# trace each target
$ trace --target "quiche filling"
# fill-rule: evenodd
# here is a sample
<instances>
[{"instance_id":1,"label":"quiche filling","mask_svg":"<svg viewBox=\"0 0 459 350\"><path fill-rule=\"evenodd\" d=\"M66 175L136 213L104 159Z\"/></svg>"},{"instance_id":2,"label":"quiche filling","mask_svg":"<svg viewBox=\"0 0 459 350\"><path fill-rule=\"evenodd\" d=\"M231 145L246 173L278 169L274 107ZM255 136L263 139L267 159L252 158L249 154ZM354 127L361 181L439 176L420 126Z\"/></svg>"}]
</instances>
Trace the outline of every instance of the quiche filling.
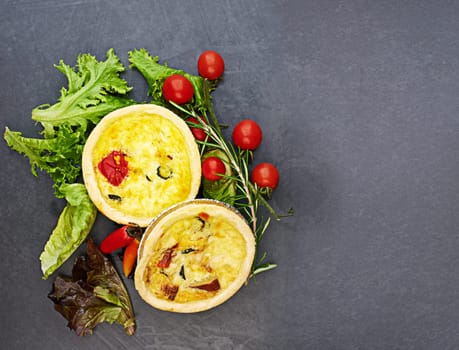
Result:
<instances>
[{"instance_id":1,"label":"quiche filling","mask_svg":"<svg viewBox=\"0 0 459 350\"><path fill-rule=\"evenodd\" d=\"M213 297L232 283L240 273L240 268L247 254L245 239L232 223L222 216L209 214L203 212L196 215L190 215L182 218L164 229L154 247L152 253L144 271L143 279L148 289L160 299L167 300L172 300L177 303L185 303L199 300L203 300Z\"/></svg>"},{"instance_id":2,"label":"quiche filling","mask_svg":"<svg viewBox=\"0 0 459 350\"><path fill-rule=\"evenodd\" d=\"M113 208L129 215L135 216L140 213L147 217L154 217L163 209L188 198L192 179L189 154L183 134L171 121L156 114L136 112L114 120L107 127L102 137L98 139L92 151L93 166L96 182L101 194Z\"/></svg>"}]
</instances>

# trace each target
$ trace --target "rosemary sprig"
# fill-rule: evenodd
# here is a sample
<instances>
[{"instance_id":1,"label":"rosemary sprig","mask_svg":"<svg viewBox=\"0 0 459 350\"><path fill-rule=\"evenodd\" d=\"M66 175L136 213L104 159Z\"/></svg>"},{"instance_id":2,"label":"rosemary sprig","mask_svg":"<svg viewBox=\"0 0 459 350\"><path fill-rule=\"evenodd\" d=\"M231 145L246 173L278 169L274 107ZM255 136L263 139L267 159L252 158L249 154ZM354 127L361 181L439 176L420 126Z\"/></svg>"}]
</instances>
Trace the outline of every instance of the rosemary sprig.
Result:
<instances>
[{"instance_id":1,"label":"rosemary sprig","mask_svg":"<svg viewBox=\"0 0 459 350\"><path fill-rule=\"evenodd\" d=\"M207 149L216 149L221 151L226 155L227 159L222 159L232 170L233 175L223 175L226 180L233 181L237 189L236 193L231 200L233 204L244 216L247 220L254 234L257 248L270 223L270 218L263 220L258 217L258 210L261 205L266 208L271 216L278 220L282 217L271 206L265 196L271 194L265 192L250 181L249 168L249 164L253 157L253 152L237 148L230 143L226 141L222 133L221 128L209 99L208 107L209 105L208 114L198 116L194 110L190 111L181 106L171 102L176 108L191 117L197 118L198 123L191 123L191 127L196 127L201 129L206 133L207 137L204 141L197 141L201 148L201 155ZM252 277L262 272L275 268L278 265L269 263L263 263L266 257L266 251L252 267ZM290 210L287 216L293 214Z\"/></svg>"}]
</instances>

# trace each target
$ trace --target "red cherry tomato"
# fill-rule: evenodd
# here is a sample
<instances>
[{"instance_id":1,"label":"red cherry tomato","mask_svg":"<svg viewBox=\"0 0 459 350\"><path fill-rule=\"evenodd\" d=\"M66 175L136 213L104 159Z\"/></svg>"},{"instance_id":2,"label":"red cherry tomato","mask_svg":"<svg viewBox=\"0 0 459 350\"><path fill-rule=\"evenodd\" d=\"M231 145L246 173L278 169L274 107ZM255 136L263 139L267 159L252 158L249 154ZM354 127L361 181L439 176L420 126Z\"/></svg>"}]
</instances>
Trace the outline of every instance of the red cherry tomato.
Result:
<instances>
[{"instance_id":1,"label":"red cherry tomato","mask_svg":"<svg viewBox=\"0 0 459 350\"><path fill-rule=\"evenodd\" d=\"M207 135L205 131L201 128L190 125L190 129L196 139L200 141L204 141L206 139ZM188 122L192 124L197 124L199 125L200 123L197 118L191 117L187 119L187 123ZM201 121L204 122L204 121L200 116Z\"/></svg>"},{"instance_id":2,"label":"red cherry tomato","mask_svg":"<svg viewBox=\"0 0 459 350\"><path fill-rule=\"evenodd\" d=\"M224 69L224 61L221 55L217 52L212 50L208 50L203 52L199 57L197 67L198 65L198 71L201 76L210 80L215 80L219 78L223 75Z\"/></svg>"},{"instance_id":3,"label":"red cherry tomato","mask_svg":"<svg viewBox=\"0 0 459 350\"><path fill-rule=\"evenodd\" d=\"M259 163L253 170L251 174L251 181L261 188L268 188L272 189L272 190L276 188L279 182L279 174L277 168L273 164L269 163Z\"/></svg>"},{"instance_id":4,"label":"red cherry tomato","mask_svg":"<svg viewBox=\"0 0 459 350\"><path fill-rule=\"evenodd\" d=\"M262 140L262 131L259 125L255 121L247 119L248 120L244 120L237 124L233 131L232 136L233 141L235 145L242 149L249 150L253 150L257 148L260 144Z\"/></svg>"},{"instance_id":5,"label":"red cherry tomato","mask_svg":"<svg viewBox=\"0 0 459 350\"><path fill-rule=\"evenodd\" d=\"M167 101L171 101L180 104L184 104L190 101L193 97L194 93L194 89L192 84L187 78L182 75L178 74L173 74L165 79L162 91L164 97Z\"/></svg>"},{"instance_id":6,"label":"red cherry tomato","mask_svg":"<svg viewBox=\"0 0 459 350\"><path fill-rule=\"evenodd\" d=\"M225 164L223 162L220 158L211 156L205 159L202 164L202 173L205 178L211 181L216 181L220 179L221 179L222 175L225 174L226 170Z\"/></svg>"}]
</instances>

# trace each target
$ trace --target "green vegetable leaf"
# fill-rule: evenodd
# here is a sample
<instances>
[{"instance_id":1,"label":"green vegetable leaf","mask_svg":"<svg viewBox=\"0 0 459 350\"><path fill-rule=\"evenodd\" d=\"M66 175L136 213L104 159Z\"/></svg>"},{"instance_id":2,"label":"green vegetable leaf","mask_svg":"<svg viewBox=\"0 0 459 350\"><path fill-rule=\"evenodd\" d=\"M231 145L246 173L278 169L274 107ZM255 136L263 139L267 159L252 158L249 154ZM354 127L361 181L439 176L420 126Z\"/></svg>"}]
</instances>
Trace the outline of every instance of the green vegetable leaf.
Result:
<instances>
[{"instance_id":1,"label":"green vegetable leaf","mask_svg":"<svg viewBox=\"0 0 459 350\"><path fill-rule=\"evenodd\" d=\"M106 61L98 62L95 57L89 54L80 54L77 59L78 72L61 61L56 67L61 73L65 74L68 80L68 89L62 87L59 101L51 106L46 104L34 108L32 112L32 119L41 122L44 128L45 139L51 137L55 134L55 127L64 124L75 126L81 126L85 131L88 121L95 124L106 114L115 109L135 103L131 100L120 96L126 94L131 90L126 81L118 75L125 70L113 49L108 49L106 56Z\"/></svg>"},{"instance_id":2,"label":"green vegetable leaf","mask_svg":"<svg viewBox=\"0 0 459 350\"><path fill-rule=\"evenodd\" d=\"M48 240L40 257L43 278L46 279L69 258L87 237L94 223L97 214L97 210L90 199L83 184L76 183L72 184L66 184L61 186L61 191L65 196L67 203L64 209L60 215L56 226Z\"/></svg>"},{"instance_id":3,"label":"green vegetable leaf","mask_svg":"<svg viewBox=\"0 0 459 350\"><path fill-rule=\"evenodd\" d=\"M59 190L63 184L74 183L81 174L81 160L83 148L91 129L102 117L116 109L137 103L125 96L131 89L125 80L121 79L119 75L125 69L115 54L113 48L107 51L107 61L98 62L93 56L86 54L79 55L77 59L78 72L62 62L55 67L68 77L68 88L62 88L59 100L53 105L43 105L35 108L32 112L32 118L40 122L44 128L44 138L25 138L20 132L12 131L8 128L5 129L4 137L7 143L12 149L29 158L32 174L37 176L37 169L47 172L52 179L56 197L61 198L65 195Z\"/></svg>"},{"instance_id":4,"label":"green vegetable leaf","mask_svg":"<svg viewBox=\"0 0 459 350\"><path fill-rule=\"evenodd\" d=\"M192 83L194 90L194 96L191 102L185 105L188 109L192 109L200 113L205 113L212 107L210 101L210 93L215 89L217 82L211 82L199 76L192 75L182 70L171 68L166 64L162 64L158 63L158 56L152 56L146 49L142 49L130 51L129 54L130 67L135 68L143 75L149 86L148 94L152 96L154 103L166 105L170 108L174 106L167 103L162 96L162 87L165 79L169 76L175 74L180 74L186 77Z\"/></svg>"},{"instance_id":5,"label":"green vegetable leaf","mask_svg":"<svg viewBox=\"0 0 459 350\"><path fill-rule=\"evenodd\" d=\"M121 324L129 336L135 333L135 318L131 302L127 291L118 273L112 264L101 252L93 241L89 239L87 245L87 254L78 258L75 263L72 272L72 277L57 277L53 285L53 290L48 296L55 304L55 309L68 320L68 327L73 330L80 336L92 334L94 328L102 322L115 323Z\"/></svg>"},{"instance_id":6,"label":"green vegetable leaf","mask_svg":"<svg viewBox=\"0 0 459 350\"><path fill-rule=\"evenodd\" d=\"M5 129L4 137L8 145L14 150L28 158L31 166L31 171L34 176L37 176L37 170L46 171L50 176L54 182L53 186L57 197L62 199L63 195L59 190L62 184L75 182L81 173L81 156L84 144L85 136L81 130L76 130L64 125L56 131L55 137L49 139L27 138L22 136L21 132L12 131L8 128Z\"/></svg>"}]
</instances>

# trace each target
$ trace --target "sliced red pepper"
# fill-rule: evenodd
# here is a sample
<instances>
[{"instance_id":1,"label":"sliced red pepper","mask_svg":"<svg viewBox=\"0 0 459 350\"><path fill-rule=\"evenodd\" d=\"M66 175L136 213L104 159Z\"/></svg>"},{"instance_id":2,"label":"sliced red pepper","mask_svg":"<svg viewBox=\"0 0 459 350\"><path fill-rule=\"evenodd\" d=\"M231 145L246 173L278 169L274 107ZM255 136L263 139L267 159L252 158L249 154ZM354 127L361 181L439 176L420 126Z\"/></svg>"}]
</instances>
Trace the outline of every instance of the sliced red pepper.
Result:
<instances>
[{"instance_id":1,"label":"sliced red pepper","mask_svg":"<svg viewBox=\"0 0 459 350\"><path fill-rule=\"evenodd\" d=\"M162 257L160 261L158 262L157 267L164 268L170 267L169 266L170 264L172 259L172 255L175 249L178 245L178 243L173 246L169 248L167 248Z\"/></svg>"},{"instance_id":2,"label":"sliced red pepper","mask_svg":"<svg viewBox=\"0 0 459 350\"><path fill-rule=\"evenodd\" d=\"M209 214L205 212L200 212L198 215L198 217L206 221L209 219Z\"/></svg>"},{"instance_id":3,"label":"sliced red pepper","mask_svg":"<svg viewBox=\"0 0 459 350\"><path fill-rule=\"evenodd\" d=\"M217 278L215 279L209 283L196 286L191 286L191 288L194 288L211 292L212 291L216 291L220 289L220 285L218 280Z\"/></svg>"},{"instance_id":4,"label":"sliced red pepper","mask_svg":"<svg viewBox=\"0 0 459 350\"><path fill-rule=\"evenodd\" d=\"M124 252L122 266L123 264L123 272L125 276L126 277L130 277L129 276L133 270L134 266L136 262L138 249L140 241L136 238L133 238L133 239L127 246Z\"/></svg>"},{"instance_id":5,"label":"sliced red pepper","mask_svg":"<svg viewBox=\"0 0 459 350\"><path fill-rule=\"evenodd\" d=\"M175 285L171 285L167 284L168 285L163 285L161 289L163 293L167 296L169 300L174 300L178 291L179 287Z\"/></svg>"},{"instance_id":6,"label":"sliced red pepper","mask_svg":"<svg viewBox=\"0 0 459 350\"><path fill-rule=\"evenodd\" d=\"M101 160L98 166L98 168L102 174L109 182L111 184L115 186L119 186L127 175L128 173L128 163L123 152L119 151L113 151Z\"/></svg>"},{"instance_id":7,"label":"sliced red pepper","mask_svg":"<svg viewBox=\"0 0 459 350\"><path fill-rule=\"evenodd\" d=\"M134 238L140 239L142 232L142 228L126 225L119 228L111 233L102 241L100 245L100 249L102 253L107 254L111 253L116 250L120 249L126 246L134 240Z\"/></svg>"}]
</instances>

